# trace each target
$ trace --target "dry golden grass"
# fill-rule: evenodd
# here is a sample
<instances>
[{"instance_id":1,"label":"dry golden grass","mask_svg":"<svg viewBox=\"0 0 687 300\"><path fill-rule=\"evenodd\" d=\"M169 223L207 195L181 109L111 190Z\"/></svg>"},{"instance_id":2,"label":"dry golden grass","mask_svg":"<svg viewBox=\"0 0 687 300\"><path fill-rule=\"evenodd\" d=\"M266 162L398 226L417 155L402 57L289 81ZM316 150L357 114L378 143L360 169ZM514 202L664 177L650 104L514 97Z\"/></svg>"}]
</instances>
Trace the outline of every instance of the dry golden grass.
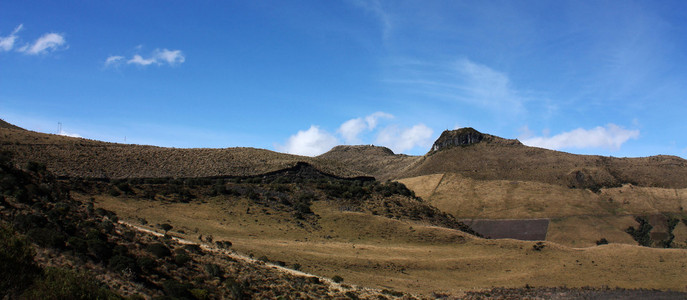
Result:
<instances>
[{"instance_id":1,"label":"dry golden grass","mask_svg":"<svg viewBox=\"0 0 687 300\"><path fill-rule=\"evenodd\" d=\"M583 184L589 185L612 186L624 183L633 183L640 186L675 188L687 188L687 161L678 157L668 156L656 156L640 158L619 158L585 155L578 155L515 144L492 142L482 142L471 146L450 148L425 156L402 174L396 174L395 179L442 173L457 173L470 178L484 180L512 180L540 182L565 186L580 185L576 173L580 170L584 175Z\"/></svg>"},{"instance_id":2,"label":"dry golden grass","mask_svg":"<svg viewBox=\"0 0 687 300\"><path fill-rule=\"evenodd\" d=\"M257 175L280 170L294 166L298 162L309 162L324 172L341 177L352 177L365 175L359 172L351 171L341 163L308 157L284 154L262 149L248 148L236 148L214 149L205 148L185 149L111 143L0 127L0 135L2 139L0 150L6 150L15 152L15 161L21 165L25 165L29 161L45 163L50 171L59 176L94 178L126 178L181 177L242 176Z\"/></svg>"},{"instance_id":3,"label":"dry golden grass","mask_svg":"<svg viewBox=\"0 0 687 300\"><path fill-rule=\"evenodd\" d=\"M96 206L115 211L122 218L133 222L142 217L152 224L168 222L176 228L171 232L194 240L198 234L213 235L216 240L230 240L237 251L257 257L264 255L271 259L284 261L288 264L299 263L304 271L325 276L341 275L346 283L423 294L439 291L454 293L497 286L521 287L527 284L535 286L601 286L685 290L687 259L683 250L649 248L618 244L579 249L548 243L542 251L533 250L534 242L507 240L486 240L470 236L458 231L411 222L393 220L367 214L339 211L336 206L325 201L313 203L313 211L320 216L317 227L296 225L290 215L253 205L249 200L221 197L207 199L207 203L166 203L100 196L96 200ZM183 229L187 234L177 234L176 229Z\"/></svg>"},{"instance_id":4,"label":"dry golden grass","mask_svg":"<svg viewBox=\"0 0 687 300\"><path fill-rule=\"evenodd\" d=\"M597 240L605 238L612 242L633 244L637 243L623 230L637 225L633 216L639 215L670 214L684 215L687 204L687 189L675 189L629 186L603 189L598 193L580 189L572 189L556 185L537 182L497 180L478 180L451 173L406 178L398 180L432 205L461 219L519 219L548 218L552 219L547 236L547 240L571 246L580 247L594 246Z\"/></svg>"}]
</instances>

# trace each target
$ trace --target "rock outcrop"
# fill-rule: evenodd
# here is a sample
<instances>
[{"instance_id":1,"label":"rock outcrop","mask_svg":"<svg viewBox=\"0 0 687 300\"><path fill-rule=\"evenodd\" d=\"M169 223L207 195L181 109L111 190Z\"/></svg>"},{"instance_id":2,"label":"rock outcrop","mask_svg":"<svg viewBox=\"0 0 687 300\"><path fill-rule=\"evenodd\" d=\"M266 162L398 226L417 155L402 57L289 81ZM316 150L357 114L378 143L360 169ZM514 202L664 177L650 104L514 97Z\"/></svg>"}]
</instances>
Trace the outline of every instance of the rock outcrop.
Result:
<instances>
[{"instance_id":1,"label":"rock outcrop","mask_svg":"<svg viewBox=\"0 0 687 300\"><path fill-rule=\"evenodd\" d=\"M444 131L441 135L435 142L432 147L431 152L438 151L447 148L458 146L466 146L478 143L485 139L486 136L478 131L472 128L468 127L450 131L448 130Z\"/></svg>"},{"instance_id":2,"label":"rock outcrop","mask_svg":"<svg viewBox=\"0 0 687 300\"><path fill-rule=\"evenodd\" d=\"M429 153L431 153L445 149L459 146L463 147L473 145L482 142L497 142L506 145L522 145L519 141L515 140L505 139L495 136L487 134L484 134L470 127L453 130L445 130L433 145Z\"/></svg>"}]
</instances>

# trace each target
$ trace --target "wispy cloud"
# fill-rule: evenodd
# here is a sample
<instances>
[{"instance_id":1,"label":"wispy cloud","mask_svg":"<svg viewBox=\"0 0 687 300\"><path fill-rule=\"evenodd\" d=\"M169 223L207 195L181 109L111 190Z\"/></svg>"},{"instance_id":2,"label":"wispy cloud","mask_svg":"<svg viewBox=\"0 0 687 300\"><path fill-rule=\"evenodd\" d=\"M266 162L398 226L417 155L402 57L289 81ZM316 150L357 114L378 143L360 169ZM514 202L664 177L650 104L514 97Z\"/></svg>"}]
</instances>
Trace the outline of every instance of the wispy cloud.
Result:
<instances>
[{"instance_id":1,"label":"wispy cloud","mask_svg":"<svg viewBox=\"0 0 687 300\"><path fill-rule=\"evenodd\" d=\"M461 75L464 82L463 88L467 93L467 98L479 105L496 109L503 109L514 110L518 112L522 110L522 99L518 92L511 87L510 79L505 73L497 71L485 65L478 64L467 59L462 59L457 64L457 68Z\"/></svg>"},{"instance_id":2,"label":"wispy cloud","mask_svg":"<svg viewBox=\"0 0 687 300\"><path fill-rule=\"evenodd\" d=\"M289 138L285 145L276 147L278 151L293 154L309 156L315 156L323 153L331 149L339 143L338 139L333 135L319 128L319 126L312 125L308 130L303 131L299 131L294 135Z\"/></svg>"},{"instance_id":3,"label":"wispy cloud","mask_svg":"<svg viewBox=\"0 0 687 300\"><path fill-rule=\"evenodd\" d=\"M18 51L31 55L35 55L44 54L50 52L67 48L66 40L62 34L54 33L47 33L42 36L35 41L31 44L28 44L18 49Z\"/></svg>"},{"instance_id":4,"label":"wispy cloud","mask_svg":"<svg viewBox=\"0 0 687 300\"><path fill-rule=\"evenodd\" d=\"M107 58L105 62L105 66L107 66L120 63L124 58L123 56L111 56Z\"/></svg>"},{"instance_id":5,"label":"wispy cloud","mask_svg":"<svg viewBox=\"0 0 687 300\"><path fill-rule=\"evenodd\" d=\"M139 55L134 55L131 59L127 61L127 64L135 64L143 66L146 66L157 62L158 61L154 58L153 57L146 59Z\"/></svg>"},{"instance_id":6,"label":"wispy cloud","mask_svg":"<svg viewBox=\"0 0 687 300\"><path fill-rule=\"evenodd\" d=\"M526 111L524 106L525 98L512 84L507 74L482 64L463 58L452 62L440 63L425 62L414 60L401 60L395 64L393 75L385 81L438 100L442 100L465 104L505 115L517 115Z\"/></svg>"},{"instance_id":7,"label":"wispy cloud","mask_svg":"<svg viewBox=\"0 0 687 300\"><path fill-rule=\"evenodd\" d=\"M568 132L564 132L550 137L533 136L525 129L526 132L520 139L525 145L557 150L568 148L603 148L611 150L619 150L624 143L631 139L637 139L640 133L639 130L629 130L614 124L609 124L604 127L599 126L591 129L578 128Z\"/></svg>"},{"instance_id":8,"label":"wispy cloud","mask_svg":"<svg viewBox=\"0 0 687 300\"><path fill-rule=\"evenodd\" d=\"M357 118L349 120L345 122L341 125L337 131L339 133L343 136L345 142L349 144L354 144L362 142L360 141L359 134L366 130L370 131L375 129L380 119L388 119L393 118L393 115L387 113L381 112L377 112L362 118Z\"/></svg>"},{"instance_id":9,"label":"wispy cloud","mask_svg":"<svg viewBox=\"0 0 687 300\"><path fill-rule=\"evenodd\" d=\"M37 39L32 43L26 44L16 49L16 51L29 55L38 55L60 50L68 49L68 46L66 40L63 34L55 33L46 33ZM0 37L0 52L5 51L10 51L14 49L19 39L18 33L23 29L23 24L19 24L9 36Z\"/></svg>"},{"instance_id":10,"label":"wispy cloud","mask_svg":"<svg viewBox=\"0 0 687 300\"><path fill-rule=\"evenodd\" d=\"M382 29L382 35L385 40L389 38L392 32L393 26L392 18L390 14L383 8L381 1L377 0L355 0L351 2L368 12L378 19L381 25Z\"/></svg>"},{"instance_id":11,"label":"wispy cloud","mask_svg":"<svg viewBox=\"0 0 687 300\"><path fill-rule=\"evenodd\" d=\"M130 64L142 66L146 66L155 64L159 66L164 65L175 66L185 62L185 56L181 50L155 49L147 58L137 53L128 59L126 57L118 55L114 55L107 57L104 63L105 67L114 66L118 66L126 60L126 64ZM137 50L142 49L138 45Z\"/></svg>"},{"instance_id":12,"label":"wispy cloud","mask_svg":"<svg viewBox=\"0 0 687 300\"><path fill-rule=\"evenodd\" d=\"M23 28L23 24L20 24L14 29L10 35L4 37L0 37L0 51L10 51L12 50L17 39L18 38L17 33Z\"/></svg>"}]
</instances>

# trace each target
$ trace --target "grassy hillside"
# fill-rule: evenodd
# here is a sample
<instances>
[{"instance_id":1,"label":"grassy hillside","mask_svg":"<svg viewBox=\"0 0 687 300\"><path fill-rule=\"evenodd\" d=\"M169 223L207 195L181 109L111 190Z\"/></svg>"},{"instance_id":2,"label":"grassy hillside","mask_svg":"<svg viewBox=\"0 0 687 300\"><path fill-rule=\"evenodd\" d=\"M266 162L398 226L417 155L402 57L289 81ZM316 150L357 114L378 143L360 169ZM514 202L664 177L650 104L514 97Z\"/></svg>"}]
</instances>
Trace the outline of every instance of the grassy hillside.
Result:
<instances>
[{"instance_id":1,"label":"grassy hillside","mask_svg":"<svg viewBox=\"0 0 687 300\"><path fill-rule=\"evenodd\" d=\"M313 158L279 153L267 150L250 148L202 149L183 149L112 143L40 133L29 131L0 127L0 151L10 151L15 153L14 161L21 166L31 161L45 164L50 171L59 176L91 178L134 178L240 176L258 175L294 166L297 162L309 162L325 172L343 177L352 177L364 175L363 173L349 170L341 163Z\"/></svg>"},{"instance_id":2,"label":"grassy hillside","mask_svg":"<svg viewBox=\"0 0 687 300\"><path fill-rule=\"evenodd\" d=\"M398 292L365 289L336 283L332 280L297 271L300 267L273 260L260 256L255 259L231 251L231 242L217 239L215 243L209 239L196 242L180 239L167 233L178 224L159 223L157 228L145 229L122 222L116 213L93 205L93 198L86 196L83 202L69 197L73 181L66 185L56 181L52 175L34 163L26 170L17 169L4 153L0 160L0 296L10 299L268 299L280 297L318 299L379 299L387 293L404 296ZM405 297L415 299L410 294Z\"/></svg>"},{"instance_id":3,"label":"grassy hillside","mask_svg":"<svg viewBox=\"0 0 687 300\"><path fill-rule=\"evenodd\" d=\"M242 197L222 196L198 199L185 203L177 203L143 200L125 196L96 195L95 200L96 206L115 211L124 219L134 223L144 220L148 224L168 223L180 230L171 233L193 240L211 235L214 239L229 240L237 251L284 262L288 265L297 264L306 272L330 276L341 276L346 283L425 295L443 293L457 295L476 289L489 289L495 286L521 288L525 286L550 287L564 285L568 287L610 287L684 290L684 269L687 263L682 249L658 249L618 244L581 249L575 249L549 242L539 245L535 242L508 240L487 240L468 235L460 231L434 226L425 221L390 219L373 213L342 210L339 201L314 201L311 207L316 223L294 223L293 215Z\"/></svg>"},{"instance_id":4,"label":"grassy hillside","mask_svg":"<svg viewBox=\"0 0 687 300\"><path fill-rule=\"evenodd\" d=\"M641 240L654 233L666 235L667 222L675 226L671 232L678 243L687 233L683 220L675 224L661 213L640 220L658 229L649 231L628 213L681 209L684 190L633 186L587 189L536 180L482 179L455 172L431 173L403 180L414 192L399 183L354 176L362 174L408 174L431 165L426 162L439 154L483 146L452 147L424 157L399 156L377 147L339 147L318 158L306 158L256 149L177 149L105 143L6 128L0 129L2 149L14 151L15 159L3 159L1 216L10 240L31 240L35 255L24 255L21 261L38 267L22 288L1 291L14 296L56 285L53 267L78 274L67 278L97 278L85 289L92 292L104 287L117 297L122 295L171 296L191 299L256 297L277 298L384 299L452 296L470 298L528 295L547 298L554 292L563 295L614 295L604 287L632 289L642 288L685 292L687 257L682 249L660 249L623 244L628 241L608 235L610 244L577 249L558 243L483 239L473 235L456 217L552 216L550 240L573 240L585 245L601 236L589 235L592 230L611 232L632 225ZM585 220L588 210L616 219L605 223ZM682 297L686 294L654 291L652 295ZM445 169L461 165L457 162L446 161ZM55 181L49 170L63 177ZM617 291L625 295L644 291Z\"/></svg>"},{"instance_id":5,"label":"grassy hillside","mask_svg":"<svg viewBox=\"0 0 687 300\"><path fill-rule=\"evenodd\" d=\"M616 188L604 188L596 192L586 189L573 189L557 185L537 182L507 180L478 180L453 173L446 173L409 178L398 180L432 205L460 219L521 219L548 218L552 220L547 240L575 247L585 247L594 246L599 239L605 238L611 242L637 244L625 230L630 226L636 226L635 216L659 215L664 214L684 219L687 214L684 210L687 206L687 189L676 189L641 187L627 184ZM678 237L675 246L686 240ZM660 230L655 227L654 232Z\"/></svg>"}]
</instances>

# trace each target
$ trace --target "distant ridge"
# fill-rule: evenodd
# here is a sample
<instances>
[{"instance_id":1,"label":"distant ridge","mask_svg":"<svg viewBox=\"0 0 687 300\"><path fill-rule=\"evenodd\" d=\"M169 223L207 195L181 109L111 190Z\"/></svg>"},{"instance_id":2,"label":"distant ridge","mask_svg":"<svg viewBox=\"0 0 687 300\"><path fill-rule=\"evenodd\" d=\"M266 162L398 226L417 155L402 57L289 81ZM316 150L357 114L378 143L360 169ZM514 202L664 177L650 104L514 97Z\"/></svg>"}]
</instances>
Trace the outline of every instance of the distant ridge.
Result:
<instances>
[{"instance_id":1,"label":"distant ridge","mask_svg":"<svg viewBox=\"0 0 687 300\"><path fill-rule=\"evenodd\" d=\"M325 173L344 178L371 176L379 180L391 180L436 174L453 173L477 180L506 180L531 181L576 188L597 190L606 187L616 187L626 184L649 187L676 188L687 188L687 160L678 157L664 155L639 158L619 158L589 155L580 155L526 146L517 141L482 133L472 128L465 128L443 132L427 155L417 156L394 154L389 148L370 145L348 146L338 146L317 157L309 157L280 153L268 150L242 147L219 149L200 148L194 149L183 149L111 143L35 132L23 129L0 120L0 133L4 137L0 145L0 151L10 151L15 153L15 163L23 165L30 161L43 163L58 176L95 178L174 177L255 176L294 167L298 162L305 162Z\"/></svg>"}]
</instances>

